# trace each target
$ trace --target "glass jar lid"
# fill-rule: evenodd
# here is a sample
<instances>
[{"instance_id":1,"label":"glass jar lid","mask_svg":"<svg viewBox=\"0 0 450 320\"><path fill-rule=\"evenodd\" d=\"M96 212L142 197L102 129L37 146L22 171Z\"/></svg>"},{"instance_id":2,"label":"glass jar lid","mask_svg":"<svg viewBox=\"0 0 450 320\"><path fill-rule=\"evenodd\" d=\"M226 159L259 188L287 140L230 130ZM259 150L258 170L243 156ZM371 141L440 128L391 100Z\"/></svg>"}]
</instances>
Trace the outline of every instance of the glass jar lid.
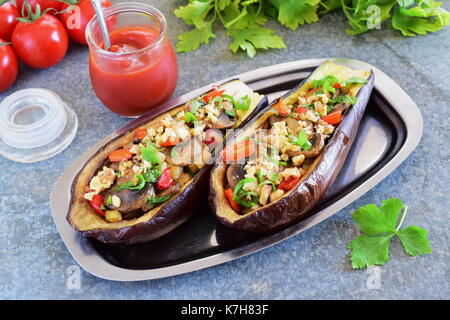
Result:
<instances>
[{"instance_id":1,"label":"glass jar lid","mask_svg":"<svg viewBox=\"0 0 450 320\"><path fill-rule=\"evenodd\" d=\"M20 162L35 162L50 158L63 150L68 146L75 136L78 125L77 117L73 110L63 102L57 94L49 90L33 88L18 91L5 98L0 104L0 154L9 159Z\"/></svg>"}]
</instances>

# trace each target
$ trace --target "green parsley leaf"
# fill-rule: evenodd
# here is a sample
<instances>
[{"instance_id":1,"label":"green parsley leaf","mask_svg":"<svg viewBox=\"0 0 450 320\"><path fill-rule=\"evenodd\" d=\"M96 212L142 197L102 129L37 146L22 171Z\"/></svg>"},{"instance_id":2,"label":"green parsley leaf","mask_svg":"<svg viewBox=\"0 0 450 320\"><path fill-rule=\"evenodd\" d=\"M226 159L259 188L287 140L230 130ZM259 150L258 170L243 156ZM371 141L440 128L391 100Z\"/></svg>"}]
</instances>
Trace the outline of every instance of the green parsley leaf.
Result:
<instances>
[{"instance_id":1,"label":"green parsley leaf","mask_svg":"<svg viewBox=\"0 0 450 320\"><path fill-rule=\"evenodd\" d=\"M202 1L197 1L195 0L190 2L188 5L180 7L174 11L175 16L184 20L187 24L194 25L198 29L203 29L208 24L205 20L208 13L212 8L212 0Z\"/></svg>"},{"instance_id":2,"label":"green parsley leaf","mask_svg":"<svg viewBox=\"0 0 450 320\"><path fill-rule=\"evenodd\" d=\"M450 18L450 14L442 8L440 7L440 3L431 0L420 2L422 4L411 8L400 7L396 9L392 18L392 24L393 28L400 31L405 36L414 36L417 34L425 35L429 32L435 32L440 30L449 24Z\"/></svg>"},{"instance_id":3,"label":"green parsley leaf","mask_svg":"<svg viewBox=\"0 0 450 320\"><path fill-rule=\"evenodd\" d=\"M215 38L215 34L212 31L212 23L207 23L204 27L185 32L179 35L177 44L176 45L176 52L187 52L192 51L197 49L204 44L208 44L211 38Z\"/></svg>"},{"instance_id":4,"label":"green parsley leaf","mask_svg":"<svg viewBox=\"0 0 450 320\"><path fill-rule=\"evenodd\" d=\"M392 198L382 201L382 206L378 208L375 204L369 204L358 209L352 216L354 220L360 227L362 235L358 236L349 243L348 248L351 249L351 260L353 268L362 268L374 265L382 265L390 259L388 253L391 237L398 236L406 252L413 256L418 255L428 254L432 252L427 235L427 230L415 226L411 226L400 229L406 215L407 208L400 199Z\"/></svg>"},{"instance_id":5,"label":"green parsley leaf","mask_svg":"<svg viewBox=\"0 0 450 320\"><path fill-rule=\"evenodd\" d=\"M425 254L431 254L432 251L429 242L427 238L427 230L416 226L410 226L403 229L399 230L397 234L404 248L405 252L412 256L420 255Z\"/></svg>"},{"instance_id":6,"label":"green parsley leaf","mask_svg":"<svg viewBox=\"0 0 450 320\"><path fill-rule=\"evenodd\" d=\"M240 49L246 52L249 57L254 57L257 49L265 49L274 48L279 49L287 47L280 36L274 35L274 31L270 29L257 26L252 26L245 29L240 30L234 29L229 29L228 35L232 37L233 41L230 45L230 49L235 53Z\"/></svg>"},{"instance_id":7,"label":"green parsley leaf","mask_svg":"<svg viewBox=\"0 0 450 320\"><path fill-rule=\"evenodd\" d=\"M319 6L320 0L268 0L279 11L278 15L278 19L280 23L284 25L293 30L295 30L300 25L316 22L319 20L317 13Z\"/></svg>"},{"instance_id":8,"label":"green parsley leaf","mask_svg":"<svg viewBox=\"0 0 450 320\"><path fill-rule=\"evenodd\" d=\"M347 248L352 249L351 257L352 267L357 269L375 265L382 265L389 260L389 255L388 253L389 249L390 241L394 234L385 234L387 235L375 236L358 236L353 240L352 240Z\"/></svg>"}]
</instances>

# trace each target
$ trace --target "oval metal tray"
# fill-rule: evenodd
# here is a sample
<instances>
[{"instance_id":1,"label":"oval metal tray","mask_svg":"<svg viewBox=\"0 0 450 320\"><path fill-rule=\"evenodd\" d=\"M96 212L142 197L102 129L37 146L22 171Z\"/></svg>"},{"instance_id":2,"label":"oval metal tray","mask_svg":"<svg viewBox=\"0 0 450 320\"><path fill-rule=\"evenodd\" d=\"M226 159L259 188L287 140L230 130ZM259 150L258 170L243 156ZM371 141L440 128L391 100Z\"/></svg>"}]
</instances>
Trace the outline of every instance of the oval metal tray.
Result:
<instances>
[{"instance_id":1,"label":"oval metal tray","mask_svg":"<svg viewBox=\"0 0 450 320\"><path fill-rule=\"evenodd\" d=\"M343 59L331 59L337 62L359 68L372 69L376 75L374 89L356 139L345 164L338 177L321 202L317 204L308 218L277 231L267 234L254 235L227 228L216 221L206 202L190 220L169 234L150 243L131 246L110 246L82 236L75 232L66 220L70 199L70 190L73 179L84 164L100 146L111 139L135 127L164 112L189 100L210 89L215 85L233 78L239 78L245 82L254 90L267 95L270 101L279 96L303 79L316 67L327 59L311 59L280 64L248 72L219 81L191 92L154 109L104 138L73 163L61 176L56 183L51 194L51 207L53 219L68 250L81 267L93 275L109 280L134 281L161 278L189 272L219 264L245 256L280 242L317 224L334 214L371 189L389 174L412 152L419 142L422 134L423 122L419 109L412 99L390 78L380 70L366 63L355 60Z\"/></svg>"}]
</instances>

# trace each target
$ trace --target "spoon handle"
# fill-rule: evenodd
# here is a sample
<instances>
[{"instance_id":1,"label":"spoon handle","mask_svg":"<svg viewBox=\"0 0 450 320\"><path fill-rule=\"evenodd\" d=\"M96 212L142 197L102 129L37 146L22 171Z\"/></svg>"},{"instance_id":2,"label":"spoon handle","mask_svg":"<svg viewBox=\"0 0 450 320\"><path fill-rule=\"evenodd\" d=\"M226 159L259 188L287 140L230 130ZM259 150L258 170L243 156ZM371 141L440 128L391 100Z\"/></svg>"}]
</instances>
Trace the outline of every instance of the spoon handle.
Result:
<instances>
[{"instance_id":1,"label":"spoon handle","mask_svg":"<svg viewBox=\"0 0 450 320\"><path fill-rule=\"evenodd\" d=\"M103 9L100 0L90 0L93 6L96 13L97 18L98 18L100 28L103 36L104 42L104 48L105 50L109 50L111 46L111 43L108 30L107 27L106 21L103 13Z\"/></svg>"}]
</instances>

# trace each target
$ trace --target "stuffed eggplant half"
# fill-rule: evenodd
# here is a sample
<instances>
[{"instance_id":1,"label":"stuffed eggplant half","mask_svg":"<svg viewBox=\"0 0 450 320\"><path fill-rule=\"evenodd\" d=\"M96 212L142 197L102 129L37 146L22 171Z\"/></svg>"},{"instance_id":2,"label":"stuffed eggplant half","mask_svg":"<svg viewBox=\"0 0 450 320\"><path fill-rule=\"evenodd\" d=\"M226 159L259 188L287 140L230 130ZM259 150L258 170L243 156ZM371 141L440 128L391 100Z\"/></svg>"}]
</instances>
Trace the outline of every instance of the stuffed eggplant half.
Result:
<instances>
[{"instance_id":1,"label":"stuffed eggplant half","mask_svg":"<svg viewBox=\"0 0 450 320\"><path fill-rule=\"evenodd\" d=\"M354 69L330 62L326 62L320 66L302 83L262 111L240 132L234 135L222 152L211 172L209 202L219 221L228 226L251 231L268 231L288 224L305 216L312 207L319 201L336 177L344 163L355 137L373 86L373 75L371 71Z\"/></svg>"},{"instance_id":2,"label":"stuffed eggplant half","mask_svg":"<svg viewBox=\"0 0 450 320\"><path fill-rule=\"evenodd\" d=\"M73 183L71 205L67 217L70 224L84 235L93 237L107 244L130 244L146 242L166 234L187 220L196 209L196 204L207 191L207 183L211 166L214 161L214 151L216 146L221 145L222 137L226 129L235 128L268 103L266 98L254 92L240 80L232 80L185 104L155 118L149 122L107 143L90 159L79 173Z\"/></svg>"}]
</instances>

